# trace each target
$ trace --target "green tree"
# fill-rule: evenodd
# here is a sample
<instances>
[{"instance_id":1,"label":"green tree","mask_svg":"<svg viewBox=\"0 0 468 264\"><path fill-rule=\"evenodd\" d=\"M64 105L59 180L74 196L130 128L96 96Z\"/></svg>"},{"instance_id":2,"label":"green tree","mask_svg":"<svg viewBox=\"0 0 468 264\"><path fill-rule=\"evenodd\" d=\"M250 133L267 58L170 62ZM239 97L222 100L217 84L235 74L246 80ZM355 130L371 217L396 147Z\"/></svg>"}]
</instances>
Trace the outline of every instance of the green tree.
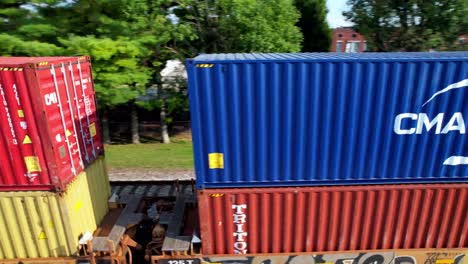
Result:
<instances>
[{"instance_id":1,"label":"green tree","mask_svg":"<svg viewBox=\"0 0 468 264\"><path fill-rule=\"evenodd\" d=\"M35 56L58 55L92 55L96 92L100 108L104 112L122 104L130 104L132 110L131 121L134 142L138 142L137 118L135 104L147 87L164 87L164 81L160 74L165 62L170 59L182 60L202 52L281 52L300 51L302 36L296 24L300 16L291 0L223 0L219 1L209 0L73 0L34 0L28 1L0 0L0 52L5 55L22 55ZM166 97L159 103L166 108L168 113L177 112L176 108L185 109L186 95L175 90L166 92ZM170 120L169 116L162 120Z\"/></svg>"},{"instance_id":2,"label":"green tree","mask_svg":"<svg viewBox=\"0 0 468 264\"><path fill-rule=\"evenodd\" d=\"M122 37L115 40L108 38L97 38L93 36L84 37L80 36L70 36L69 38L59 40L66 47L69 53L88 54L93 58L93 73L96 93L103 115L103 125L105 141L110 141L106 112L116 106L127 103L133 103L138 96L143 93L152 74L151 69L143 66L140 62L141 58L148 55L149 51L143 47L137 42L127 38Z\"/></svg>"},{"instance_id":3,"label":"green tree","mask_svg":"<svg viewBox=\"0 0 468 264\"><path fill-rule=\"evenodd\" d=\"M158 89L158 96L155 98L150 98L144 101L138 102L138 105L150 111L155 109L159 110L160 114L161 136L161 142L166 144L171 142L169 137L168 126L173 122L172 117L175 113L180 115L189 111L189 104L187 94L187 88L184 80L181 85L176 87L174 82L166 82L164 85L164 89L161 84Z\"/></svg>"},{"instance_id":4,"label":"green tree","mask_svg":"<svg viewBox=\"0 0 468 264\"><path fill-rule=\"evenodd\" d=\"M354 23L357 30L367 38L369 45L373 50L380 51L423 51L432 49L443 50L452 49L459 34L466 33L467 23L467 2L463 0L437 0L433 1L411 0L388 0L384 1L376 0L348 0L351 10L343 13L349 20Z\"/></svg>"},{"instance_id":5,"label":"green tree","mask_svg":"<svg viewBox=\"0 0 468 264\"><path fill-rule=\"evenodd\" d=\"M146 88L155 84L160 80L158 74L165 60L175 57L180 57L184 56L178 52L177 42L189 38L193 35L191 27L173 23L168 15L173 2L165 0L154 1L148 0L80 0L49 10L49 14L53 14L67 32L63 30L62 35L70 33L75 36L61 39L61 44L67 47L68 54L90 54L93 59L93 66L95 70L96 93L103 112L118 105L129 104L131 120L132 142L139 143L138 120L136 101L144 92ZM123 61L124 65L117 64ZM104 122L108 119L103 117Z\"/></svg>"},{"instance_id":6,"label":"green tree","mask_svg":"<svg viewBox=\"0 0 468 264\"><path fill-rule=\"evenodd\" d=\"M182 24L190 25L196 33L197 39L189 43L190 48L186 48L194 53L198 52L211 53L242 52L296 52L301 50L302 35L299 28L295 25L299 18L299 14L294 5L292 0L265 0L261 1L249 0L237 0L203 1L189 0L173 11L179 17Z\"/></svg>"},{"instance_id":7,"label":"green tree","mask_svg":"<svg viewBox=\"0 0 468 264\"><path fill-rule=\"evenodd\" d=\"M171 10L174 8L179 8L179 4L172 1L164 1L166 0L154 1L149 0L145 1L127 1L129 5L126 5L123 20L127 22L126 28L129 30L126 34L131 36L138 41L149 50L149 55L142 59L142 63L154 72L152 79L148 86L158 86L166 89L160 89L160 95L156 102L159 107L160 112L162 143L170 143L169 135L166 123L171 122L170 114L175 111L173 109L176 105L180 108L183 107L182 103L177 104L180 93L172 85L167 85L164 79L160 74L166 60L177 58L182 60L186 54L181 47L177 46L179 42L190 41L195 39L194 32L191 27L183 23L178 23L175 17L171 17ZM135 109L136 105L133 105L132 120L133 127L132 132L134 139L137 133L136 126L138 122Z\"/></svg>"},{"instance_id":8,"label":"green tree","mask_svg":"<svg viewBox=\"0 0 468 264\"><path fill-rule=\"evenodd\" d=\"M301 30L304 37L302 52L322 52L329 51L331 43L331 31L326 20L327 10L325 0L296 0L295 2L296 8L300 11L301 15L297 25Z\"/></svg>"},{"instance_id":9,"label":"green tree","mask_svg":"<svg viewBox=\"0 0 468 264\"><path fill-rule=\"evenodd\" d=\"M53 24L49 23L47 19L41 12L42 7L57 5L57 1L49 0L33 1L0 0L0 44L0 54L5 55L28 56L46 56L59 55L63 50L55 44L55 32L56 28Z\"/></svg>"}]
</instances>

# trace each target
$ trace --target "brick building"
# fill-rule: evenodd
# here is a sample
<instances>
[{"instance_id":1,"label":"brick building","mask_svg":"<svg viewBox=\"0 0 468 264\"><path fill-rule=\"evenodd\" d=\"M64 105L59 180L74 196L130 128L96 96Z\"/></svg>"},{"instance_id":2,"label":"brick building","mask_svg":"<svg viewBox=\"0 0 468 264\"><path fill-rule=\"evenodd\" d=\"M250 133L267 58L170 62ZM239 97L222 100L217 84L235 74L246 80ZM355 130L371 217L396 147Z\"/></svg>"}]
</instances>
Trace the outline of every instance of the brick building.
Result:
<instances>
[{"instance_id":1,"label":"brick building","mask_svg":"<svg viewBox=\"0 0 468 264\"><path fill-rule=\"evenodd\" d=\"M355 31L351 28L345 27L341 27L339 28L333 29L332 36L332 45L329 51L336 52L363 52L367 50L367 41L362 35Z\"/></svg>"}]
</instances>

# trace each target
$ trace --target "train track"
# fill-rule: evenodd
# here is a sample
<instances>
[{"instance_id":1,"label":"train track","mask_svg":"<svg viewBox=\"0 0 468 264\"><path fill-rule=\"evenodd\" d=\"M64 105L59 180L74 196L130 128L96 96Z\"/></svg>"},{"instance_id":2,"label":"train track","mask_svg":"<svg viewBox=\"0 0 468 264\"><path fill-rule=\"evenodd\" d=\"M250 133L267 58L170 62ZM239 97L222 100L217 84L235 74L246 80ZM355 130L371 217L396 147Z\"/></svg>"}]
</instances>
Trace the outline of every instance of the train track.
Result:
<instances>
[{"instance_id":1,"label":"train track","mask_svg":"<svg viewBox=\"0 0 468 264\"><path fill-rule=\"evenodd\" d=\"M195 194L194 182L186 180L182 181L174 180L176 181L111 181L111 190L112 194L116 194L120 197L129 196L152 197L176 197L178 192L181 192L187 194Z\"/></svg>"}]
</instances>

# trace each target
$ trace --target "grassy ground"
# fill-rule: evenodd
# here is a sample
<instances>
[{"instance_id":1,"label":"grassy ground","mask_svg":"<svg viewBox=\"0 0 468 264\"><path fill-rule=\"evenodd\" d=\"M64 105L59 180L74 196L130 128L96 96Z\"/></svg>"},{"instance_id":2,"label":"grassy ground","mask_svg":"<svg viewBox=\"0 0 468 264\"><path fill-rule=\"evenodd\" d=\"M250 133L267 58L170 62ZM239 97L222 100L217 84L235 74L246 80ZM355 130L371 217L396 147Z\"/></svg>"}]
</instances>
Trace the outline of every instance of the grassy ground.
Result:
<instances>
[{"instance_id":1,"label":"grassy ground","mask_svg":"<svg viewBox=\"0 0 468 264\"><path fill-rule=\"evenodd\" d=\"M107 163L110 169L132 169L130 168L141 169L170 170L182 170L193 169L192 143L189 141L179 141L169 144L165 144L157 143L132 145L134 144L118 145L108 145L105 147Z\"/></svg>"}]
</instances>

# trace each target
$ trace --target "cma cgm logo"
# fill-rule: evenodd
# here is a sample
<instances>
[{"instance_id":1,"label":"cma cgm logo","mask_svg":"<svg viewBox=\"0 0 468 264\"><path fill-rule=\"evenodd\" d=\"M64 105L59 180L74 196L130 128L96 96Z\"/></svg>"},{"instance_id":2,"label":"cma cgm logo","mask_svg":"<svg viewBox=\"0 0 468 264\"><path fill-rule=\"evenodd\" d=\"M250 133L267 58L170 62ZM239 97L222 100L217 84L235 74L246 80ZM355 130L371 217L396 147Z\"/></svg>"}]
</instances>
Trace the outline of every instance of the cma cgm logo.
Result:
<instances>
[{"instance_id":1,"label":"cma cgm logo","mask_svg":"<svg viewBox=\"0 0 468 264\"><path fill-rule=\"evenodd\" d=\"M461 112L456 112L452 114L440 113L430 116L426 113L401 113L396 116L394 122L394 132L399 135L407 135L428 133L441 134L455 133L462 134L466 134L466 129L467 125L466 121L468 117L464 117ZM423 107L435 98L440 95L455 89L459 89L468 87L468 78L459 82L451 84L443 89L437 92L428 100L422 105ZM468 157L452 156L447 159L444 163L446 165L464 165L468 164Z\"/></svg>"},{"instance_id":2,"label":"cma cgm logo","mask_svg":"<svg viewBox=\"0 0 468 264\"><path fill-rule=\"evenodd\" d=\"M435 134L446 134L452 131L462 134L466 134L466 124L463 117L462 113L457 112L450 116L446 117L444 113L440 113L431 119L426 113L403 113L396 116L395 120L394 129L395 133L400 135L411 134L420 134L428 132L434 131ZM404 122L408 123L408 127L403 125Z\"/></svg>"}]
</instances>

